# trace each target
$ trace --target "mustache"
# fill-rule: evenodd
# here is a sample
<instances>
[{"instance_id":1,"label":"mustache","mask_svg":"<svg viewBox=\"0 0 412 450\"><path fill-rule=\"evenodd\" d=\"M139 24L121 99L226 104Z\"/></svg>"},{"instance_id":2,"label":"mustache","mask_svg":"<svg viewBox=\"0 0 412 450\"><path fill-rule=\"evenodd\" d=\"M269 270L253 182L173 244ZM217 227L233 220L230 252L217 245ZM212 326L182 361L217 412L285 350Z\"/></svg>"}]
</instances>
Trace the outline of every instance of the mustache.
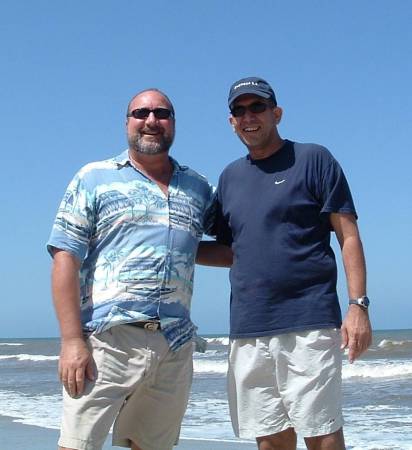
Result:
<instances>
[{"instance_id":1,"label":"mustache","mask_svg":"<svg viewBox=\"0 0 412 450\"><path fill-rule=\"evenodd\" d=\"M154 132L157 133L157 132L162 133L164 131L163 128L159 127L155 126L157 127L146 127L142 129L139 130L139 134L145 133L149 133L149 134Z\"/></svg>"}]
</instances>

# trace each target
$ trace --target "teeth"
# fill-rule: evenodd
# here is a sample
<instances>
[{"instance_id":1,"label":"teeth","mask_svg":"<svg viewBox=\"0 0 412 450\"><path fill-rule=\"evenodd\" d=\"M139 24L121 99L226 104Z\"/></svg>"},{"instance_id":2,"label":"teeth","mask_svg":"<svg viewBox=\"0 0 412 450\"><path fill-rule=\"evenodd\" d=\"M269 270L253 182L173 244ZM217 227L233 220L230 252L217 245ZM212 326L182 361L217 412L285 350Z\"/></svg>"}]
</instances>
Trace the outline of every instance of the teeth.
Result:
<instances>
[{"instance_id":1,"label":"teeth","mask_svg":"<svg viewBox=\"0 0 412 450\"><path fill-rule=\"evenodd\" d=\"M243 131L250 132L257 131L258 129L258 127L248 127L243 129L245 130Z\"/></svg>"}]
</instances>

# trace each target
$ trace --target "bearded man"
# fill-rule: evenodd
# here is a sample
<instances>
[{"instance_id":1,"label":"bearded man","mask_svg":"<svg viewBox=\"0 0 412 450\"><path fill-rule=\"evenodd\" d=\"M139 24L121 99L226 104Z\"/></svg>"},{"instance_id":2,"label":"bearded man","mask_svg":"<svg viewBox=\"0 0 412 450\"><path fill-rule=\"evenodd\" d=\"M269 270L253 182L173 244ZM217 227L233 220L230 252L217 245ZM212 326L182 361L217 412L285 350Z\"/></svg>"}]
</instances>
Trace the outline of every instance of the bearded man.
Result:
<instances>
[{"instance_id":1,"label":"bearded man","mask_svg":"<svg viewBox=\"0 0 412 450\"><path fill-rule=\"evenodd\" d=\"M147 89L134 96L128 105L126 125L129 148L115 158L89 164L80 170L69 185L59 208L47 247L53 258L52 279L53 298L61 333L61 352L59 362L59 375L63 385L63 414L59 449L100 450L114 421L113 444L139 450L170 450L178 438L180 426L187 404L192 377L192 342L196 329L189 318L195 257L199 241L211 222L212 188L204 178L189 168L180 165L168 155L175 135L175 115L173 105L167 96L157 89Z\"/></svg>"}]
</instances>

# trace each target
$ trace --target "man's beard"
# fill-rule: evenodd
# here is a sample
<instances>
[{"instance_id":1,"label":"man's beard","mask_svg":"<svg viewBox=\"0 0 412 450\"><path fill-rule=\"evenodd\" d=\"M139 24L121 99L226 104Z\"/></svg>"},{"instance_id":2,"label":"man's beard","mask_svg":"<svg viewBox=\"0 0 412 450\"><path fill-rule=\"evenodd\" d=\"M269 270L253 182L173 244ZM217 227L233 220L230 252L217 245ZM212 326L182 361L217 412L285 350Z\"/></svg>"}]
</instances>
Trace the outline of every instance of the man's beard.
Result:
<instances>
[{"instance_id":1,"label":"man's beard","mask_svg":"<svg viewBox=\"0 0 412 450\"><path fill-rule=\"evenodd\" d=\"M145 140L144 135L137 133L131 136L129 134L128 139L129 149L142 153L153 155L168 152L173 142L173 136L158 135L158 140Z\"/></svg>"}]
</instances>

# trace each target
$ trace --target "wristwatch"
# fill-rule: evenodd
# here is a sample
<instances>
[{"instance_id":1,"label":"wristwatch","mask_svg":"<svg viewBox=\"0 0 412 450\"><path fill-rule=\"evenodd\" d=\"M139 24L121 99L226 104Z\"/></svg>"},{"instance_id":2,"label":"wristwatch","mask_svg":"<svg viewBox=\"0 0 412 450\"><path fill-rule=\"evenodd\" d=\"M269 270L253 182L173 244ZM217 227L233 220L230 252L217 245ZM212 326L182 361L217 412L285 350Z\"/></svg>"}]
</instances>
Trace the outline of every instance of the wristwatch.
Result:
<instances>
[{"instance_id":1,"label":"wristwatch","mask_svg":"<svg viewBox=\"0 0 412 450\"><path fill-rule=\"evenodd\" d=\"M370 302L369 298L365 295L361 297L356 299L350 299L349 301L349 305L354 304L360 306L362 309L367 310L369 306Z\"/></svg>"}]
</instances>

